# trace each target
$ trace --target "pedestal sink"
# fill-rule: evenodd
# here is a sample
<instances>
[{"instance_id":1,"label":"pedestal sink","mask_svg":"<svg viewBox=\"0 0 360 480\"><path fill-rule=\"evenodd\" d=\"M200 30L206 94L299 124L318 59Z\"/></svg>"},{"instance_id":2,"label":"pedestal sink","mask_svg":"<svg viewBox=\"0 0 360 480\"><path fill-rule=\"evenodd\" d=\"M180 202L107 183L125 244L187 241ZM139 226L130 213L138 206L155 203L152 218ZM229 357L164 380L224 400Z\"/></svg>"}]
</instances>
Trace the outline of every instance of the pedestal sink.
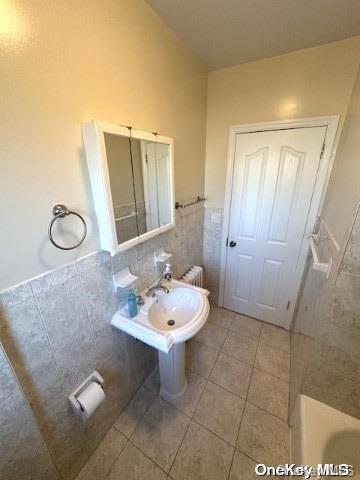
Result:
<instances>
[{"instance_id":1,"label":"pedestal sink","mask_svg":"<svg viewBox=\"0 0 360 480\"><path fill-rule=\"evenodd\" d=\"M206 322L210 309L208 299L209 292L204 289L173 280L164 283L169 290L169 294L158 290L153 298L144 296L145 303L140 309L137 316L130 318L125 313L120 311L115 314L112 320L112 325L157 349L159 357L160 383L160 393L163 398L170 400L180 397L185 391L187 387L187 383L185 375L185 342L194 336Z\"/></svg>"}]
</instances>

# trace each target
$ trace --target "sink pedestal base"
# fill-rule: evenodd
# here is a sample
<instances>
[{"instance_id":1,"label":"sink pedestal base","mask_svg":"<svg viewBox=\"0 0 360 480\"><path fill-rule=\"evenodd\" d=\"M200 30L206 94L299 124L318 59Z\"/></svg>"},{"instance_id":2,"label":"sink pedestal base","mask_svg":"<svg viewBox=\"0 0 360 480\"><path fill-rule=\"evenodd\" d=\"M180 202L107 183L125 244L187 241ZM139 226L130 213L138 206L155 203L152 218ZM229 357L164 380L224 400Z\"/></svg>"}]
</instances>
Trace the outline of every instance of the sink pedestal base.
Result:
<instances>
[{"instance_id":1,"label":"sink pedestal base","mask_svg":"<svg viewBox=\"0 0 360 480\"><path fill-rule=\"evenodd\" d=\"M175 344L168 353L158 352L159 360L160 382L160 395L166 400L173 400L183 395L187 388L187 381L185 375L185 342L181 343Z\"/></svg>"}]
</instances>

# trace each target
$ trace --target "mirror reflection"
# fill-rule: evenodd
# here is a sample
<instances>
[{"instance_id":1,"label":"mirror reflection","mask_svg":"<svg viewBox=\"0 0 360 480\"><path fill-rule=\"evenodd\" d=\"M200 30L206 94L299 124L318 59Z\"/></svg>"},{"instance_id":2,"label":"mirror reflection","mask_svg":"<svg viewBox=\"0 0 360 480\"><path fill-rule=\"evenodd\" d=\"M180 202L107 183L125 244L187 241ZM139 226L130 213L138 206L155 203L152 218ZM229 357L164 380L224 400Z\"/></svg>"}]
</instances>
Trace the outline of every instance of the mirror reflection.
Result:
<instances>
[{"instance_id":1,"label":"mirror reflection","mask_svg":"<svg viewBox=\"0 0 360 480\"><path fill-rule=\"evenodd\" d=\"M132 139L132 145L136 146L135 151L140 152L142 169L141 170L141 181L139 182L143 187L142 196L145 206L145 232L158 228L171 222L171 211L172 209L170 191L170 172L169 145L141 140L136 139ZM138 173L134 171L135 182L136 182Z\"/></svg>"},{"instance_id":2,"label":"mirror reflection","mask_svg":"<svg viewBox=\"0 0 360 480\"><path fill-rule=\"evenodd\" d=\"M104 138L109 174L115 225L118 244L120 244L170 223L172 219L171 188L170 145L142 140L104 132Z\"/></svg>"},{"instance_id":3,"label":"mirror reflection","mask_svg":"<svg viewBox=\"0 0 360 480\"><path fill-rule=\"evenodd\" d=\"M131 239L139 235L136 203L135 196L135 186L133 178L130 151L129 139L118 135L104 133L105 146L109 172L111 192L117 238L119 244Z\"/></svg>"}]
</instances>

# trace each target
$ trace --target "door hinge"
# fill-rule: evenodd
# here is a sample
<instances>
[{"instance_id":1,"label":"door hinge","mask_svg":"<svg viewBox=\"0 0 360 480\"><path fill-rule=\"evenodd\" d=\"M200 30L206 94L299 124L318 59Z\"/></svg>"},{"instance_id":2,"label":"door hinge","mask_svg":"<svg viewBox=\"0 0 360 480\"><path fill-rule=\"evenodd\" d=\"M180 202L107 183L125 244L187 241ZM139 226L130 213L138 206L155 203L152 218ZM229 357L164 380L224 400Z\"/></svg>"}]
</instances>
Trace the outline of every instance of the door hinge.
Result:
<instances>
[{"instance_id":1,"label":"door hinge","mask_svg":"<svg viewBox=\"0 0 360 480\"><path fill-rule=\"evenodd\" d=\"M286 309L289 310L291 303L289 300L287 303L287 305Z\"/></svg>"},{"instance_id":2,"label":"door hinge","mask_svg":"<svg viewBox=\"0 0 360 480\"><path fill-rule=\"evenodd\" d=\"M320 159L322 159L324 154L325 148L325 141L322 146L321 152L320 155Z\"/></svg>"}]
</instances>

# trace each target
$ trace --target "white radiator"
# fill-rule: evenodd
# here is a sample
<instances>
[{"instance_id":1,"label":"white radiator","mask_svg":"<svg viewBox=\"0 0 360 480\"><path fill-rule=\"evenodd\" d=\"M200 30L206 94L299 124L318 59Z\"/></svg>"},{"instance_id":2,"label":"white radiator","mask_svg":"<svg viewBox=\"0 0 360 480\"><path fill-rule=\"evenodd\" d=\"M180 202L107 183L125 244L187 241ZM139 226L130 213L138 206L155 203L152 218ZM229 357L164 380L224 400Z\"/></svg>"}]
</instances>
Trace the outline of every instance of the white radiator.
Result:
<instances>
[{"instance_id":1,"label":"white radiator","mask_svg":"<svg viewBox=\"0 0 360 480\"><path fill-rule=\"evenodd\" d=\"M180 279L182 282L201 287L203 286L203 268L199 266L194 266L184 274Z\"/></svg>"}]
</instances>

